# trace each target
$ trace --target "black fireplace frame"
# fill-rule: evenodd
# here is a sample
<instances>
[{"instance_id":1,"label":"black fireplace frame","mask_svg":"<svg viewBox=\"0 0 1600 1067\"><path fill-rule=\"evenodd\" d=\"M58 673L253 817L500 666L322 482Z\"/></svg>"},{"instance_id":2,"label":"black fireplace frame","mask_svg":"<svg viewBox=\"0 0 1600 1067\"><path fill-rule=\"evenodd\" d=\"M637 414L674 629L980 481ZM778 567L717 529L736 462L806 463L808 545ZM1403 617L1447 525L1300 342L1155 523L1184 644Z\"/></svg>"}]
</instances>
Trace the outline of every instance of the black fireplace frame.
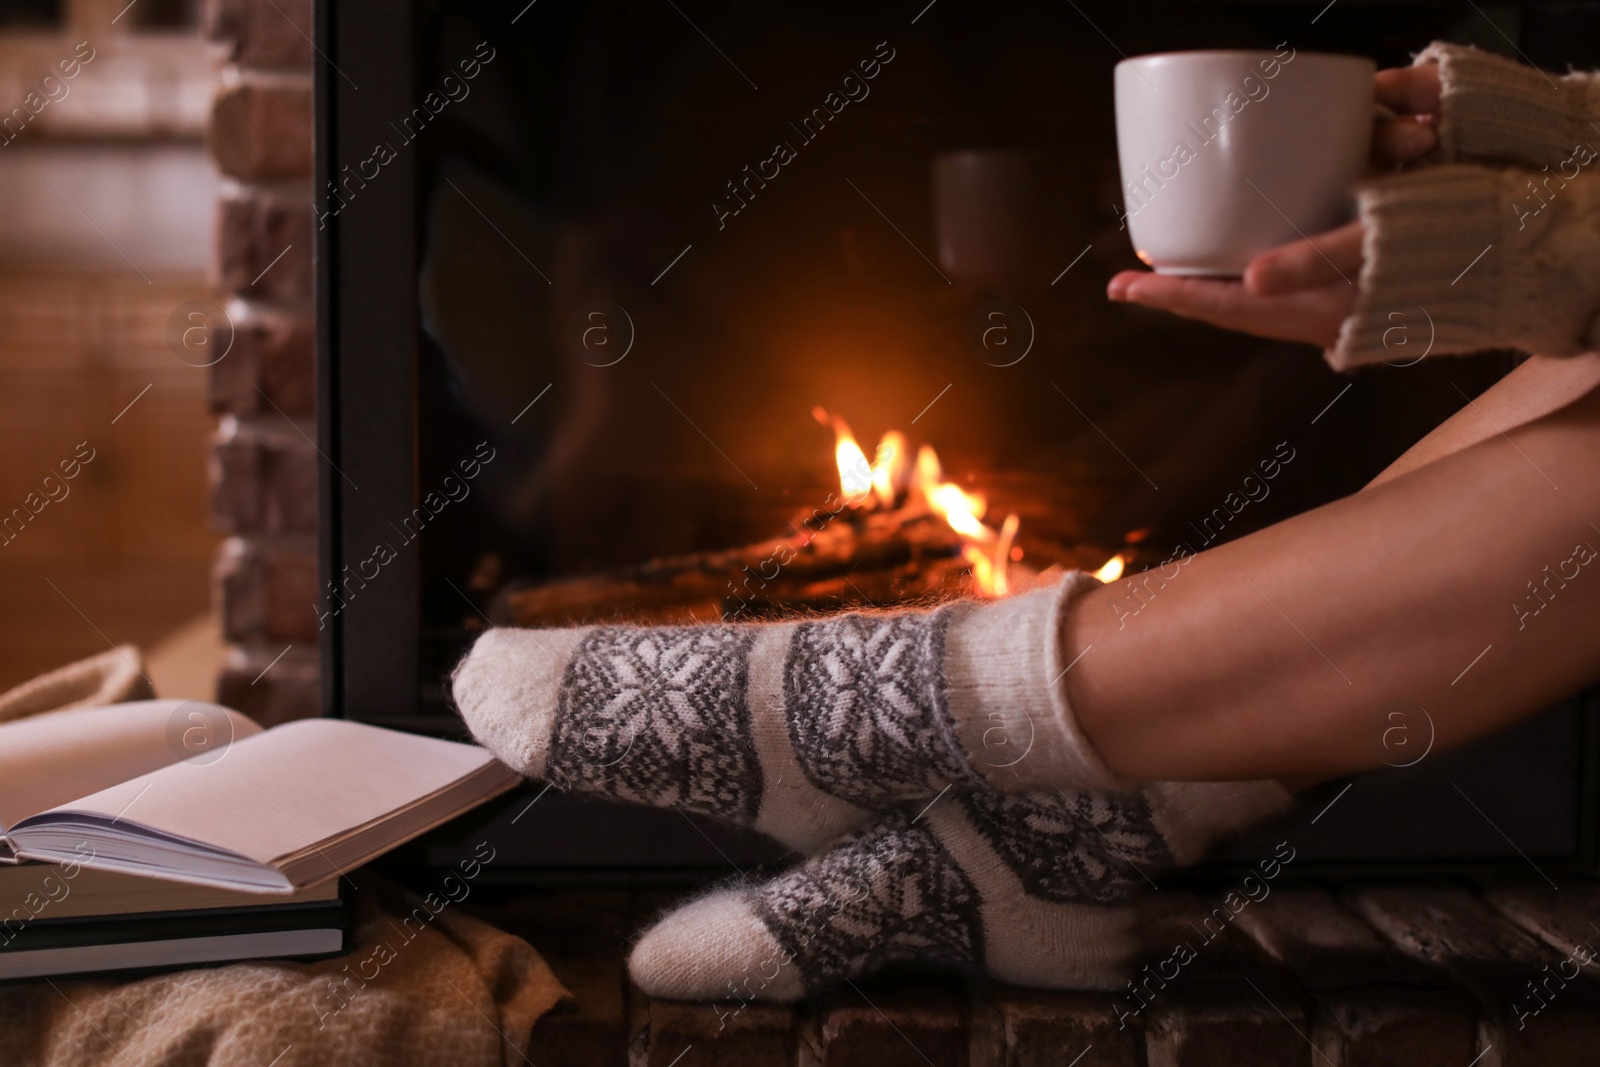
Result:
<instances>
[{"instance_id":1,"label":"black fireplace frame","mask_svg":"<svg viewBox=\"0 0 1600 1067\"><path fill-rule=\"evenodd\" d=\"M362 0L316 3L315 169L312 225L316 235L317 413L319 468L319 581L324 589L337 582L351 561L362 559L417 502L418 396L417 196L414 154L402 153L361 195L360 207L323 220L320 213L329 183L372 151L360 134L407 110L412 100L413 27L408 5ZM420 713L421 554L404 551L336 615L325 616L320 634L323 713L412 730L459 735L459 724ZM1570 854L1538 857L1542 871L1568 876L1600 872L1600 697L1592 691L1573 699L1573 736L1581 781L1577 839ZM715 855L702 848L681 860L650 845L662 828L610 810L594 825L631 843L639 863L605 870L629 878L680 875L720 864ZM1458 861L1419 863L1393 859L1356 864L1307 865L1300 872L1323 876L1473 872L1493 876L1527 870L1523 859L1463 855ZM476 834L487 822L503 830L533 795L523 791L469 825ZM511 874L512 880L581 876L586 864L568 859L555 871L532 864ZM449 842L415 855L419 863L449 862ZM1561 4L1522 3L1514 6L1532 14ZM677 839L693 841L679 824ZM359 77L358 91L346 73Z\"/></svg>"}]
</instances>

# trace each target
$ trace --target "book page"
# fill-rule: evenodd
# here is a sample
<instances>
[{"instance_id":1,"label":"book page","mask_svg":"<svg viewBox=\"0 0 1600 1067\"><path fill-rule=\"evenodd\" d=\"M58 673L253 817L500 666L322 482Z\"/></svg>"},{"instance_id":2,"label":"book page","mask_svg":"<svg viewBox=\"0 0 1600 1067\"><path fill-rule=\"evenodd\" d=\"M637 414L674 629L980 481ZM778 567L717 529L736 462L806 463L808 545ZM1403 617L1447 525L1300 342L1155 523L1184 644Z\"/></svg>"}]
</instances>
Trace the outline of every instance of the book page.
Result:
<instances>
[{"instance_id":1,"label":"book page","mask_svg":"<svg viewBox=\"0 0 1600 1067\"><path fill-rule=\"evenodd\" d=\"M326 842L364 824L388 816L494 762L492 755L477 746L429 738L338 719L311 719L288 723L237 742L217 760L205 765L177 763L59 807L51 813L84 813L196 841L271 866L280 858Z\"/></svg>"},{"instance_id":2,"label":"book page","mask_svg":"<svg viewBox=\"0 0 1600 1067\"><path fill-rule=\"evenodd\" d=\"M187 758L202 762L226 741L261 732L259 726L241 714L205 701L153 700L45 713L0 724L0 831L12 827L22 819Z\"/></svg>"}]
</instances>

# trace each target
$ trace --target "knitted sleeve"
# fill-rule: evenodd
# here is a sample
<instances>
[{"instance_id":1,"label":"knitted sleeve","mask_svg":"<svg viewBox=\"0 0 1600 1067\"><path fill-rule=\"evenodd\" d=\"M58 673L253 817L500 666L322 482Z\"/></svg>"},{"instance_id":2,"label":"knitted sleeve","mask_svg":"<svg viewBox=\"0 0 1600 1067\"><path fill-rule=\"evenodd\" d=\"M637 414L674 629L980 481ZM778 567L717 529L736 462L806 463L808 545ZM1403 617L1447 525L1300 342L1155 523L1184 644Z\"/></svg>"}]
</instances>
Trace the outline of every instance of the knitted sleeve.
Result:
<instances>
[{"instance_id":1,"label":"knitted sleeve","mask_svg":"<svg viewBox=\"0 0 1600 1067\"><path fill-rule=\"evenodd\" d=\"M1595 349L1600 333L1600 163L1593 150L1559 156L1549 171L1446 164L1386 178L1363 187L1358 194L1360 216L1365 225L1364 258L1356 303L1327 359L1338 370L1379 362L1402 363L1424 357L1509 347L1556 357Z\"/></svg>"},{"instance_id":2,"label":"knitted sleeve","mask_svg":"<svg viewBox=\"0 0 1600 1067\"><path fill-rule=\"evenodd\" d=\"M1435 42L1416 56L1415 64L1434 63L1439 67L1441 90L1439 136L1439 158L1446 162L1498 161L1554 170L1580 143L1600 146L1600 75L1579 72L1558 76L1467 46Z\"/></svg>"}]
</instances>

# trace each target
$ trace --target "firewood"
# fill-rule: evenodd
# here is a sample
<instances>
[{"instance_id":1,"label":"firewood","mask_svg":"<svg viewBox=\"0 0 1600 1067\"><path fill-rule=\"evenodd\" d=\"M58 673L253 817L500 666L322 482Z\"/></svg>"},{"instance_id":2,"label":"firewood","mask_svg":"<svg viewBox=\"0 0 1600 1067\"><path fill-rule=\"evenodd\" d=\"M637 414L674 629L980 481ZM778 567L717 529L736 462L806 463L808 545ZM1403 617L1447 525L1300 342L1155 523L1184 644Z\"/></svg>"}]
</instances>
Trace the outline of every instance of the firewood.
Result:
<instances>
[{"instance_id":1,"label":"firewood","mask_svg":"<svg viewBox=\"0 0 1600 1067\"><path fill-rule=\"evenodd\" d=\"M531 627L624 620L654 624L763 619L855 607L879 607L974 593L969 564L962 556L963 541L948 524L920 502L909 502L891 509L846 508L834 515L811 513L795 519L792 535L728 549L661 558L618 569L503 590L489 611L496 624ZM1095 568L1111 554L1100 547L1041 542L1029 547L1028 566L1010 565L1011 584L1018 592L1031 586L1040 572L1062 567Z\"/></svg>"},{"instance_id":2,"label":"firewood","mask_svg":"<svg viewBox=\"0 0 1600 1067\"><path fill-rule=\"evenodd\" d=\"M960 559L961 539L937 516L918 504L887 510L848 509L811 525L797 524L798 534L730 549L663 558L612 571L566 578L502 593L491 615L504 625L535 626L623 617L648 621L686 618L698 621L728 614L753 617L771 614L781 606L804 608L851 603L885 604L924 595L962 577L967 565Z\"/></svg>"}]
</instances>

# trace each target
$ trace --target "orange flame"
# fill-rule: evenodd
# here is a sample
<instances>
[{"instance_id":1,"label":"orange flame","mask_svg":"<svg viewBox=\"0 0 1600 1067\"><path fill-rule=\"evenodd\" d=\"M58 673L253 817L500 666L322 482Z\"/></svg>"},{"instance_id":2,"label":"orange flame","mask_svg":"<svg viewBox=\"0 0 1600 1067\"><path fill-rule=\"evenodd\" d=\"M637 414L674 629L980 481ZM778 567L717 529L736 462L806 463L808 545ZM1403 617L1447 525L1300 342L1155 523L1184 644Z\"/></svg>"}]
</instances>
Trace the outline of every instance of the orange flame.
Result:
<instances>
[{"instance_id":1,"label":"orange flame","mask_svg":"<svg viewBox=\"0 0 1600 1067\"><path fill-rule=\"evenodd\" d=\"M913 477L914 484L925 486L937 484L943 480L942 467L936 453L930 445L922 445L918 452Z\"/></svg>"},{"instance_id":2,"label":"orange flame","mask_svg":"<svg viewBox=\"0 0 1600 1067\"><path fill-rule=\"evenodd\" d=\"M986 502L982 496L967 493L951 482L923 487L928 504L937 513L958 533L970 539L987 541L994 539L994 533L980 521L986 509Z\"/></svg>"},{"instance_id":3,"label":"orange flame","mask_svg":"<svg viewBox=\"0 0 1600 1067\"><path fill-rule=\"evenodd\" d=\"M1009 591L1008 561L1011 557L1013 544L1020 525L1019 517L1014 513L1010 513L1004 521L993 551L992 560L991 580L992 596L1005 596Z\"/></svg>"},{"instance_id":4,"label":"orange flame","mask_svg":"<svg viewBox=\"0 0 1600 1067\"><path fill-rule=\"evenodd\" d=\"M1127 561L1123 553L1119 553L1111 558L1094 573L1094 577L1104 583L1109 584L1120 579L1124 572Z\"/></svg>"},{"instance_id":5,"label":"orange flame","mask_svg":"<svg viewBox=\"0 0 1600 1067\"><path fill-rule=\"evenodd\" d=\"M880 440L872 469L872 477L874 492L880 503L886 506L893 506L901 490L908 486L911 475L910 461L907 457L907 442L905 436L896 431L889 431Z\"/></svg>"},{"instance_id":6,"label":"orange flame","mask_svg":"<svg viewBox=\"0 0 1600 1067\"><path fill-rule=\"evenodd\" d=\"M826 425L831 425L836 435L835 455L843 496L852 504L860 503L874 490L875 474L873 466L843 419L829 414L819 406L813 409L813 416Z\"/></svg>"},{"instance_id":7,"label":"orange flame","mask_svg":"<svg viewBox=\"0 0 1600 1067\"><path fill-rule=\"evenodd\" d=\"M926 444L920 447L911 482L912 489L923 497L930 509L941 516L956 532L969 539L988 542L994 540L996 534L980 521L987 510L987 502L982 495L968 493L955 484L944 480L942 466L933 448Z\"/></svg>"},{"instance_id":8,"label":"orange flame","mask_svg":"<svg viewBox=\"0 0 1600 1067\"><path fill-rule=\"evenodd\" d=\"M993 597L1005 596L1010 587L1008 568L1012 559L1019 521L1016 515L1008 515L998 532L982 522L988 503L982 494L969 492L946 480L936 452L926 443L918 449L914 463L909 459L909 445L904 435L893 430L882 436L871 464L843 420L818 407L812 411L818 421L833 428L836 436L835 454L843 493L851 503L868 502L870 506L893 507L904 493L918 499L943 520L962 538L961 556L970 564L974 584L981 595Z\"/></svg>"}]
</instances>

